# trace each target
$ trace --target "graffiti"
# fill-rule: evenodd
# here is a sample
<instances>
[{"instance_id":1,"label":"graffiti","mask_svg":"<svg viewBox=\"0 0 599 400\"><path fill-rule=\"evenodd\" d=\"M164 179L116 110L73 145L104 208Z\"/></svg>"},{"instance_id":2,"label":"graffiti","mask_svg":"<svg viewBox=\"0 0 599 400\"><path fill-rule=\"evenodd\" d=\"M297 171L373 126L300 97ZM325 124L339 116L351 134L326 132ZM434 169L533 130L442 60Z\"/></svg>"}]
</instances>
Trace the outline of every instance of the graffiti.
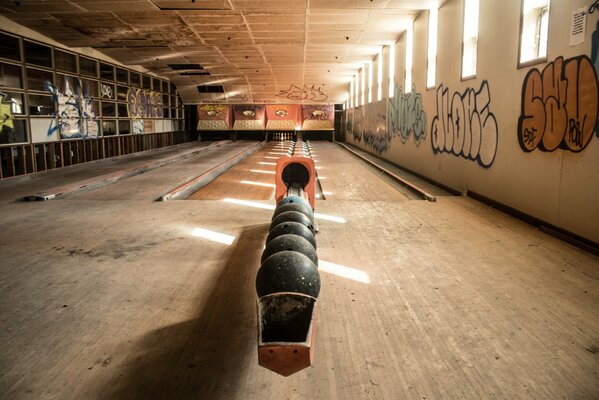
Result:
<instances>
[{"instance_id":1,"label":"graffiti","mask_svg":"<svg viewBox=\"0 0 599 400\"><path fill-rule=\"evenodd\" d=\"M51 94L56 105L56 113L57 121L52 123L48 130L48 136L52 136L58 130L63 138L98 137L98 125L96 121L96 115L93 108L94 104L92 98L82 93L81 92L81 85L79 79L75 83L75 89L68 80L65 80L64 89L62 92L50 82L45 82L45 90Z\"/></svg>"},{"instance_id":2,"label":"graffiti","mask_svg":"<svg viewBox=\"0 0 599 400\"><path fill-rule=\"evenodd\" d=\"M398 94L393 98L389 100L389 132L390 136L394 136L398 135L403 143L406 143L411 135L417 147L424 140L426 132L426 115L423 106L423 102L421 94L417 92L414 84L410 93L404 95L403 88L397 85L394 92Z\"/></svg>"},{"instance_id":3,"label":"graffiti","mask_svg":"<svg viewBox=\"0 0 599 400\"><path fill-rule=\"evenodd\" d=\"M496 118L489 110L491 98L488 82L484 79L478 92L471 88L467 88L462 95L455 91L450 102L449 90L442 85L438 87L436 97L437 113L433 119L431 127L431 142L434 153L450 153L460 157L478 162L480 166L488 168L493 164L497 150L498 136L498 128Z\"/></svg>"},{"instance_id":4,"label":"graffiti","mask_svg":"<svg viewBox=\"0 0 599 400\"><path fill-rule=\"evenodd\" d=\"M390 148L390 137L387 133L387 114L386 105L385 101L367 105L366 115L367 113L366 123L364 127L363 138L365 145L373 148L379 155Z\"/></svg>"},{"instance_id":5,"label":"graffiti","mask_svg":"<svg viewBox=\"0 0 599 400\"><path fill-rule=\"evenodd\" d=\"M137 119L132 121L133 123L133 134L143 134L144 132L144 121L139 119Z\"/></svg>"},{"instance_id":6,"label":"graffiti","mask_svg":"<svg viewBox=\"0 0 599 400\"><path fill-rule=\"evenodd\" d=\"M201 105L198 107L200 111L204 112L207 116L211 117L215 117L220 115L224 113L226 111L227 107L226 105L214 104L204 104L206 105Z\"/></svg>"},{"instance_id":7,"label":"graffiti","mask_svg":"<svg viewBox=\"0 0 599 400\"><path fill-rule=\"evenodd\" d=\"M5 103L6 96L4 93L0 93L0 133L3 133L6 127L7 131L9 128L10 130L14 129L14 118L12 112L12 103Z\"/></svg>"},{"instance_id":8,"label":"graffiti","mask_svg":"<svg viewBox=\"0 0 599 400\"><path fill-rule=\"evenodd\" d=\"M154 118L162 118L163 114L163 100L161 94L147 90L141 89L130 88L127 93L128 105L128 111L129 117L133 119Z\"/></svg>"},{"instance_id":9,"label":"graffiti","mask_svg":"<svg viewBox=\"0 0 599 400\"><path fill-rule=\"evenodd\" d=\"M101 86L101 96L102 98L106 98L113 99L113 94L114 96L113 89L110 85L106 85L102 83Z\"/></svg>"},{"instance_id":10,"label":"graffiti","mask_svg":"<svg viewBox=\"0 0 599 400\"><path fill-rule=\"evenodd\" d=\"M592 35L592 50L591 57L592 63L595 69L595 72L598 73L599 71L599 21L597 21L596 28ZM599 123L595 129L595 133L599 138Z\"/></svg>"},{"instance_id":11,"label":"graffiti","mask_svg":"<svg viewBox=\"0 0 599 400\"><path fill-rule=\"evenodd\" d=\"M580 152L588 145L596 129L599 112L599 102L597 74L589 58L585 55L564 60L560 56L545 66L542 72L535 68L530 70L525 77L522 89L522 95L521 112L518 123L518 137L520 145L523 151L528 152L538 149L542 151L551 152L559 148L576 152Z\"/></svg>"},{"instance_id":12,"label":"graffiti","mask_svg":"<svg viewBox=\"0 0 599 400\"><path fill-rule=\"evenodd\" d=\"M285 97L290 100L303 100L322 101L327 100L328 96L322 92L320 86L316 87L313 85L309 86L304 84L303 88L292 84L288 89L284 90L280 90L276 97Z\"/></svg>"},{"instance_id":13,"label":"graffiti","mask_svg":"<svg viewBox=\"0 0 599 400\"><path fill-rule=\"evenodd\" d=\"M596 0L590 7L589 5L589 9L588 13L590 14L592 14L596 11L599 11L599 0Z\"/></svg>"},{"instance_id":14,"label":"graffiti","mask_svg":"<svg viewBox=\"0 0 599 400\"><path fill-rule=\"evenodd\" d=\"M365 123L365 107L363 106L358 108L354 109L354 123L353 121L354 126L352 132L353 139L358 142L362 141L363 133L363 127Z\"/></svg>"}]
</instances>

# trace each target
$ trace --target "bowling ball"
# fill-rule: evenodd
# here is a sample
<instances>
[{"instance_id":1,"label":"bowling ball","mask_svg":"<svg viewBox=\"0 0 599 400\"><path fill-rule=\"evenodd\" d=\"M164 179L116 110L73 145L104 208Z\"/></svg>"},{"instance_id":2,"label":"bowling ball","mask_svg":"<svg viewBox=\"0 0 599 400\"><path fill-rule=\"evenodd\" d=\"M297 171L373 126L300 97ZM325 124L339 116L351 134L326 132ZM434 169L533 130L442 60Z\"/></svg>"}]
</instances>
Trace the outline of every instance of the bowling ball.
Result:
<instances>
[{"instance_id":1,"label":"bowling ball","mask_svg":"<svg viewBox=\"0 0 599 400\"><path fill-rule=\"evenodd\" d=\"M273 219L283 212L292 211L296 211L301 213L313 220L313 215L312 210L308 208L304 205L300 203L286 203L276 208L273 214Z\"/></svg>"},{"instance_id":2,"label":"bowling ball","mask_svg":"<svg viewBox=\"0 0 599 400\"><path fill-rule=\"evenodd\" d=\"M312 208L308 200L304 199L305 198L298 196L292 195L286 197L277 204L277 208L278 207L284 204L291 203L300 203L306 206L307 208L312 209Z\"/></svg>"},{"instance_id":3,"label":"bowling ball","mask_svg":"<svg viewBox=\"0 0 599 400\"><path fill-rule=\"evenodd\" d=\"M270 230L271 230L279 224L283 222L298 222L306 226L310 231L314 232L313 220L307 216L302 213L295 211L286 211L281 213L274 218L271 223Z\"/></svg>"},{"instance_id":4,"label":"bowling ball","mask_svg":"<svg viewBox=\"0 0 599 400\"><path fill-rule=\"evenodd\" d=\"M292 234L300 236L309 241L315 249L317 248L314 233L308 228L304 225L298 222L282 222L271 229L268 236L266 240L267 245L273 240L281 235Z\"/></svg>"},{"instance_id":5,"label":"bowling ball","mask_svg":"<svg viewBox=\"0 0 599 400\"><path fill-rule=\"evenodd\" d=\"M256 278L256 290L259 297L273 293L286 292L295 292L317 297L320 290L320 279L317 267L308 257L298 252L292 251L282 251L272 255L265 260L258 271Z\"/></svg>"},{"instance_id":6,"label":"bowling ball","mask_svg":"<svg viewBox=\"0 0 599 400\"><path fill-rule=\"evenodd\" d=\"M318 259L316 250L312 244L306 239L298 235L292 234L284 234L268 242L262 254L261 263L265 261L270 256L281 251L295 251L305 255L316 265L318 265Z\"/></svg>"}]
</instances>

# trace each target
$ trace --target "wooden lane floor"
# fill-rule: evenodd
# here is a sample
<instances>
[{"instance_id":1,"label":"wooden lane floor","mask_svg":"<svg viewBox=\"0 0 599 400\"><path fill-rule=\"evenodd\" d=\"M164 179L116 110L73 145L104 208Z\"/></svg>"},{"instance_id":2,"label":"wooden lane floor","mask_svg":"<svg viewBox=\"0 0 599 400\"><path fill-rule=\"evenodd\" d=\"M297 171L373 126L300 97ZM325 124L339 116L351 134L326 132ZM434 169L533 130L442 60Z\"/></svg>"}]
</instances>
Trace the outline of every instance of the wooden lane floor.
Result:
<instances>
[{"instance_id":1,"label":"wooden lane floor","mask_svg":"<svg viewBox=\"0 0 599 400\"><path fill-rule=\"evenodd\" d=\"M280 157L285 156L291 143L290 141L272 141L267 143L263 149L259 150L242 161L223 174L206 186L189 196L186 200L219 200L225 198L236 198L248 200L270 200L274 199L276 160Z\"/></svg>"},{"instance_id":2,"label":"wooden lane floor","mask_svg":"<svg viewBox=\"0 0 599 400\"><path fill-rule=\"evenodd\" d=\"M312 142L327 199L316 202L320 229L317 238L321 285L314 365L286 379L258 366L256 346L256 305L255 278L273 210L258 207L270 201L232 203L219 200L154 202L149 196L129 196L126 184L109 197L73 196L62 200L30 203L0 200L0 325L0 399L224 399L228 400L297 399L596 399L598 394L599 288L599 258L464 196L440 196L436 203L409 199L385 187L372 171L333 143ZM148 174L143 184L157 193L164 187L163 174Z\"/></svg>"}]
</instances>

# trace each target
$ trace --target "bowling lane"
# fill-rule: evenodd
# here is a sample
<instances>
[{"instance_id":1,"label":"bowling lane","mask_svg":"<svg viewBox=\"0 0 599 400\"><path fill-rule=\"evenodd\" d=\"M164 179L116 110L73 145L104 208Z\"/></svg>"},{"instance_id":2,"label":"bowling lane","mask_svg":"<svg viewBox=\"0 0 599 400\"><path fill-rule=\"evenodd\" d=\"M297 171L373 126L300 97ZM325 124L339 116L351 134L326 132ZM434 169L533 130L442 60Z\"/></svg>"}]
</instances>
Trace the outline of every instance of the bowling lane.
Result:
<instances>
[{"instance_id":1,"label":"bowling lane","mask_svg":"<svg viewBox=\"0 0 599 400\"><path fill-rule=\"evenodd\" d=\"M236 165L206 186L189 196L187 200L219 200L225 198L238 198L248 200L270 200L274 199L276 162L279 157L286 156L288 149L292 142L290 141L272 141L267 143L263 149L259 150Z\"/></svg>"},{"instance_id":2,"label":"bowling lane","mask_svg":"<svg viewBox=\"0 0 599 400\"><path fill-rule=\"evenodd\" d=\"M319 141L317 142L310 142L319 180L325 199L330 200L342 200L375 201L379 200L398 201L421 199L405 188L388 178L378 171L359 160L354 156L334 143Z\"/></svg>"},{"instance_id":3,"label":"bowling lane","mask_svg":"<svg viewBox=\"0 0 599 400\"><path fill-rule=\"evenodd\" d=\"M186 159L130 178L124 179L100 189L79 192L66 196L79 199L96 200L155 200L163 194L177 187L229 159L236 154L255 145L255 141L239 141L212 148L208 148L202 152Z\"/></svg>"}]
</instances>

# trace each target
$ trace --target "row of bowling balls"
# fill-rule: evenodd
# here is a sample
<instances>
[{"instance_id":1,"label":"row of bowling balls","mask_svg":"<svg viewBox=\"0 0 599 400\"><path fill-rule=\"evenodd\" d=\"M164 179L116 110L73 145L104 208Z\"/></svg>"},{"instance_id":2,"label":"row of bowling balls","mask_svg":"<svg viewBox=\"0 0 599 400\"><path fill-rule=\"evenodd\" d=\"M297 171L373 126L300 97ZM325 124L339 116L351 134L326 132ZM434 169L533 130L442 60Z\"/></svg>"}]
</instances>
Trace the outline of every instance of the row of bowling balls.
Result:
<instances>
[{"instance_id":1,"label":"row of bowling balls","mask_svg":"<svg viewBox=\"0 0 599 400\"><path fill-rule=\"evenodd\" d=\"M280 202L275 209L265 247L261 259L261 265L256 277L256 290L259 297L270 294L282 292L295 292L317 297L320 290L320 277L318 271L318 265L312 207L304 198L297 196L288 196Z\"/></svg>"}]
</instances>

